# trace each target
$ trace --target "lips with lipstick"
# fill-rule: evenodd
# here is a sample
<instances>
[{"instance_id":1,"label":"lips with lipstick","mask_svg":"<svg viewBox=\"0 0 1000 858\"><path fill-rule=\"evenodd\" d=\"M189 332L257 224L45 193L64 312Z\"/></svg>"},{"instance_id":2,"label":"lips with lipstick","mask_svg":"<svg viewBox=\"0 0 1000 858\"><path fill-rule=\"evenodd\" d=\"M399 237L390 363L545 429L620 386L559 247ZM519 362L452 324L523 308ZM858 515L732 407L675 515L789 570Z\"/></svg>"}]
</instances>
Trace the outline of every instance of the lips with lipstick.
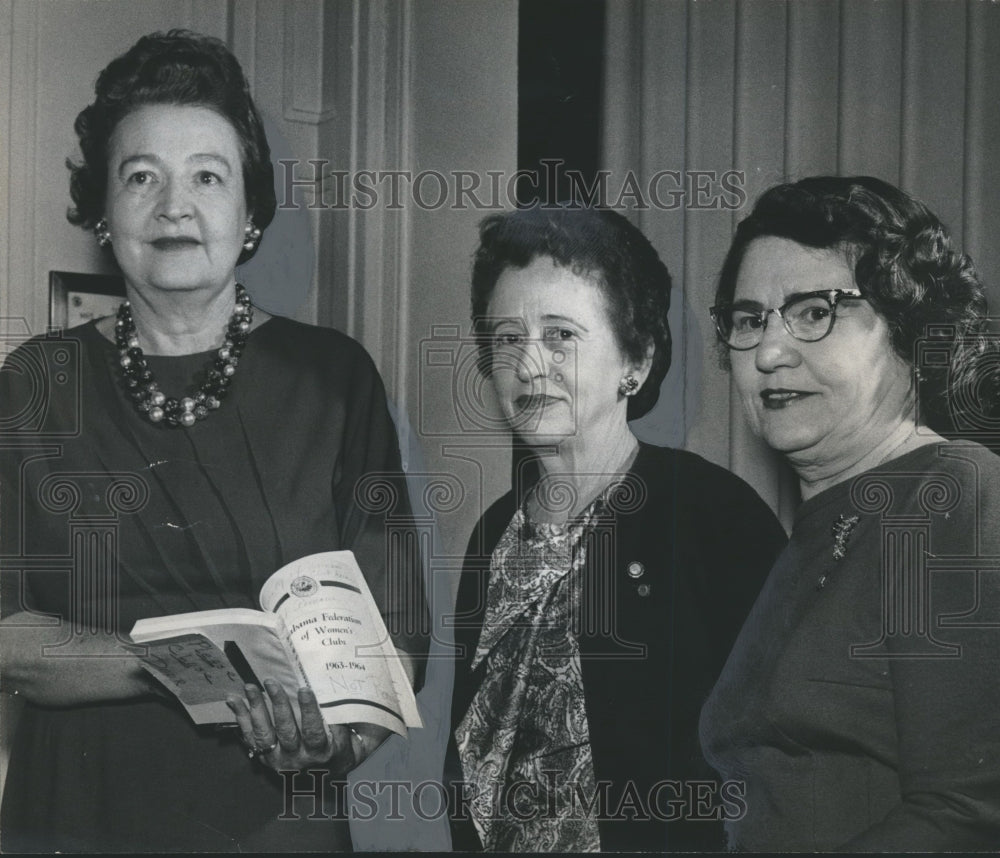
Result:
<instances>
[{"instance_id":1,"label":"lips with lipstick","mask_svg":"<svg viewBox=\"0 0 1000 858\"><path fill-rule=\"evenodd\" d=\"M515 404L520 411L532 411L544 408L553 405L562 401L561 398L545 394L524 394L515 398Z\"/></svg>"},{"instance_id":2,"label":"lips with lipstick","mask_svg":"<svg viewBox=\"0 0 1000 858\"><path fill-rule=\"evenodd\" d=\"M766 409L775 410L781 409L800 402L814 395L814 392L793 389L779 388L769 388L762 391L760 395L763 404Z\"/></svg>"},{"instance_id":3,"label":"lips with lipstick","mask_svg":"<svg viewBox=\"0 0 1000 858\"><path fill-rule=\"evenodd\" d=\"M187 249L198 246L202 243L196 238L184 236L165 236L151 240L150 244L157 249L166 251Z\"/></svg>"}]
</instances>

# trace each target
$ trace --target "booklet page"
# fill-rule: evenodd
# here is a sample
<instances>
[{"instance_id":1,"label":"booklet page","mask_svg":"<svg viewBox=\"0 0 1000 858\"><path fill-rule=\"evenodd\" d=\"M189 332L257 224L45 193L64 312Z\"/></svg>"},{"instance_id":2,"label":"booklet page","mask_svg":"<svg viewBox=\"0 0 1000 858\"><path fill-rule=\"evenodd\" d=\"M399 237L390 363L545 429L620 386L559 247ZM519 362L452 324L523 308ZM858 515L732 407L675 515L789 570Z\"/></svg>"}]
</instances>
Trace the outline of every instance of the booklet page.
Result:
<instances>
[{"instance_id":1,"label":"booklet page","mask_svg":"<svg viewBox=\"0 0 1000 858\"><path fill-rule=\"evenodd\" d=\"M266 582L261 592L261 607L280 616L288 633L290 647L297 652L302 670L315 694L328 723L370 722L404 735L408 726L422 726L412 690L363 575L351 551L340 551L310 555L283 567Z\"/></svg>"}]
</instances>

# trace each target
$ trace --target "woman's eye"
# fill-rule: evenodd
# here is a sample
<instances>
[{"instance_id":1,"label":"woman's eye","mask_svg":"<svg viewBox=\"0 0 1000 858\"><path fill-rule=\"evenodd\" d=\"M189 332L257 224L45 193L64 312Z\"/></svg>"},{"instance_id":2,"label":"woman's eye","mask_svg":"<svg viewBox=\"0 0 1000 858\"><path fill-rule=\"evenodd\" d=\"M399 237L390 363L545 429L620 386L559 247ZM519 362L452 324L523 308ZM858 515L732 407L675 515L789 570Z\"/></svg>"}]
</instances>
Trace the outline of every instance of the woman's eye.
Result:
<instances>
[{"instance_id":1,"label":"woman's eye","mask_svg":"<svg viewBox=\"0 0 1000 858\"><path fill-rule=\"evenodd\" d=\"M203 171L198 174L198 182L203 185L214 185L220 183L220 178L217 174L207 171Z\"/></svg>"},{"instance_id":2,"label":"woman's eye","mask_svg":"<svg viewBox=\"0 0 1000 858\"><path fill-rule=\"evenodd\" d=\"M150 184L153 180L153 174L148 171L140 170L129 175L126 180L128 184L135 186L144 186Z\"/></svg>"},{"instance_id":3,"label":"woman's eye","mask_svg":"<svg viewBox=\"0 0 1000 858\"><path fill-rule=\"evenodd\" d=\"M576 338L576 332L571 329L556 327L549 327L544 330L544 335L546 339L553 340L567 341Z\"/></svg>"},{"instance_id":4,"label":"woman's eye","mask_svg":"<svg viewBox=\"0 0 1000 858\"><path fill-rule=\"evenodd\" d=\"M739 332L745 332L754 331L761 327L762 323L761 319L758 315L750 313L734 313L732 319L732 326L734 331Z\"/></svg>"},{"instance_id":5,"label":"woman's eye","mask_svg":"<svg viewBox=\"0 0 1000 858\"><path fill-rule=\"evenodd\" d=\"M807 308L802 315L805 320L811 322L818 322L823 321L830 315L830 311L829 307L821 306Z\"/></svg>"},{"instance_id":6,"label":"woman's eye","mask_svg":"<svg viewBox=\"0 0 1000 858\"><path fill-rule=\"evenodd\" d=\"M514 333L500 333L496 335L495 340L496 344L500 346L508 346L515 345L521 341L521 335Z\"/></svg>"}]
</instances>

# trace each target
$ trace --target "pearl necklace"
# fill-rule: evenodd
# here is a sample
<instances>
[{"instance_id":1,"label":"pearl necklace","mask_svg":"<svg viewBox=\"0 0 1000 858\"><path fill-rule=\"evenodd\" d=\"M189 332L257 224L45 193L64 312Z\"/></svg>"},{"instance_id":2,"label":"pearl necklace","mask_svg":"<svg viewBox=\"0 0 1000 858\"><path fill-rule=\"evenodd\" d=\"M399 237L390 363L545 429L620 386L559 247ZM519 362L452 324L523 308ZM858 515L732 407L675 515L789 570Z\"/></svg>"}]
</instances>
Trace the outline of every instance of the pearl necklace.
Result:
<instances>
[{"instance_id":1,"label":"pearl necklace","mask_svg":"<svg viewBox=\"0 0 1000 858\"><path fill-rule=\"evenodd\" d=\"M253 316L253 310L250 299L243 286L237 282L235 308L226 330L226 338L213 362L208 365L205 379L193 397L174 398L168 396L161 391L140 347L129 301L124 301L118 309L115 327L115 340L119 354L119 364L124 386L137 411L146 415L150 422L171 427L191 427L196 421L205 419L211 410L218 409L226 395L247 339Z\"/></svg>"}]
</instances>

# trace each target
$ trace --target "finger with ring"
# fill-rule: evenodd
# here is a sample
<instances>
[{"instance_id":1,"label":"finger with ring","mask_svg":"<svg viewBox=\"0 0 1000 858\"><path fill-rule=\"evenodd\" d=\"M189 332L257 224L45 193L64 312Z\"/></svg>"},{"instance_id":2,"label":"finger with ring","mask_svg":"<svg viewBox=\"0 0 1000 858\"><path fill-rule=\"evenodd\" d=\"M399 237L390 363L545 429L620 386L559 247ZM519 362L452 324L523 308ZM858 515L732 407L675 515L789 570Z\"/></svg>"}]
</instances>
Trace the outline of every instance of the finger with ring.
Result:
<instances>
[{"instance_id":1,"label":"finger with ring","mask_svg":"<svg viewBox=\"0 0 1000 858\"><path fill-rule=\"evenodd\" d=\"M279 743L278 744L277 738L275 741L262 747L256 745L248 742L248 757L251 759L264 756L272 752L277 748Z\"/></svg>"}]
</instances>

